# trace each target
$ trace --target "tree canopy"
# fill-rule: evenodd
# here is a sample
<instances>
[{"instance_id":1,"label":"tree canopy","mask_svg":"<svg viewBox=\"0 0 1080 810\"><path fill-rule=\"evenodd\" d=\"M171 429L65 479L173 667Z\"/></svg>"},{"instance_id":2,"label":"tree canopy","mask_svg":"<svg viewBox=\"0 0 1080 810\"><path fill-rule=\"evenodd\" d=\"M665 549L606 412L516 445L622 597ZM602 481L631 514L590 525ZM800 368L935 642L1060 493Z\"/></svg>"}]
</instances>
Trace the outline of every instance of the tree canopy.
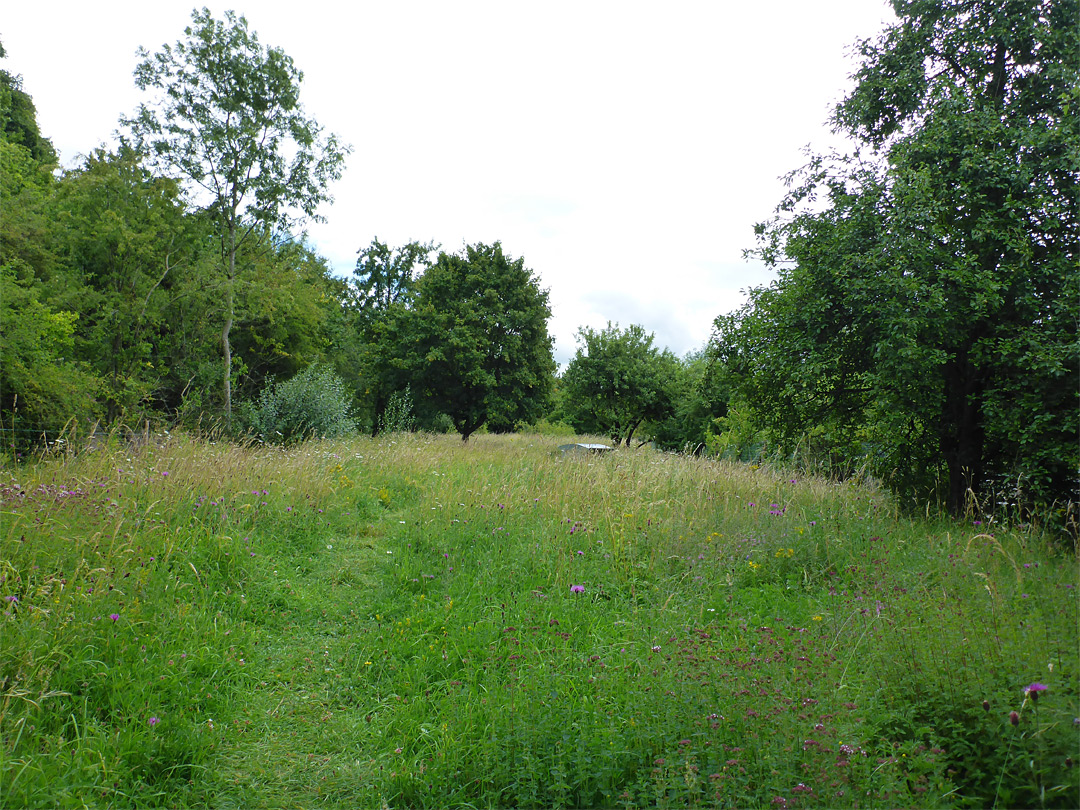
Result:
<instances>
[{"instance_id":1,"label":"tree canopy","mask_svg":"<svg viewBox=\"0 0 1080 810\"><path fill-rule=\"evenodd\" d=\"M411 241L400 247L394 249L376 237L369 246L358 251L358 257L354 273L358 309L368 318L387 310L395 303L405 303L413 293L418 267L427 267L430 263L430 254L439 248L433 243L423 243Z\"/></svg>"},{"instance_id":2,"label":"tree canopy","mask_svg":"<svg viewBox=\"0 0 1080 810\"><path fill-rule=\"evenodd\" d=\"M396 307L376 328L377 345L382 347L380 364L398 374L399 386L410 385L419 405L447 414L464 440L490 420L494 429L511 429L519 420L530 421L539 416L549 394L555 367L547 324L551 314L547 295L521 257L513 260L498 243L469 245L459 254L442 253L418 281L412 305Z\"/></svg>"},{"instance_id":3,"label":"tree canopy","mask_svg":"<svg viewBox=\"0 0 1080 810\"><path fill-rule=\"evenodd\" d=\"M1080 143L1077 0L1027 0L998 4L951 0L894 0L898 21L875 40L862 42L855 89L835 109L834 126L863 144L852 156L819 156L789 178L791 189L774 220L759 226L759 255L779 273L776 283L753 291L746 306L733 317L718 319L717 353L739 373L741 393L783 444L815 431L835 452L864 455L906 491L927 493L941 476L943 500L956 512L966 507L968 498L995 491L1024 504L1075 499L1077 483L1077 247L1080 243L1075 145Z\"/></svg>"},{"instance_id":4,"label":"tree canopy","mask_svg":"<svg viewBox=\"0 0 1080 810\"><path fill-rule=\"evenodd\" d=\"M674 391L680 372L678 360L668 351L661 351L653 346L654 335L646 333L643 327L635 324L623 330L609 322L606 328L599 331L584 327L578 331L579 347L562 377L565 394L565 406L575 427L582 431L608 435L616 446L622 443L629 445L634 434L643 422L659 422L672 415L674 408Z\"/></svg>"}]
</instances>

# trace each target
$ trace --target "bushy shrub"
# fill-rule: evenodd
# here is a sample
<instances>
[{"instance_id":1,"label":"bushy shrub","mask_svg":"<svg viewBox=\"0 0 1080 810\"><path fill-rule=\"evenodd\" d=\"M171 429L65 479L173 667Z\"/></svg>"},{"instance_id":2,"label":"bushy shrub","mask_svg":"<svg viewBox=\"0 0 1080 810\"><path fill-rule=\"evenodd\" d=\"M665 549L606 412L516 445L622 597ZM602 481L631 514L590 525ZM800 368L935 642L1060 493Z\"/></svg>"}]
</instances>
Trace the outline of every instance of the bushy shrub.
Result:
<instances>
[{"instance_id":1,"label":"bushy shrub","mask_svg":"<svg viewBox=\"0 0 1080 810\"><path fill-rule=\"evenodd\" d=\"M350 412L351 393L346 390L344 382L330 368L313 365L286 381L279 381L263 389L255 403L245 403L241 410L243 420L249 430L268 442L286 444L312 437L335 438L354 432L357 428Z\"/></svg>"}]
</instances>

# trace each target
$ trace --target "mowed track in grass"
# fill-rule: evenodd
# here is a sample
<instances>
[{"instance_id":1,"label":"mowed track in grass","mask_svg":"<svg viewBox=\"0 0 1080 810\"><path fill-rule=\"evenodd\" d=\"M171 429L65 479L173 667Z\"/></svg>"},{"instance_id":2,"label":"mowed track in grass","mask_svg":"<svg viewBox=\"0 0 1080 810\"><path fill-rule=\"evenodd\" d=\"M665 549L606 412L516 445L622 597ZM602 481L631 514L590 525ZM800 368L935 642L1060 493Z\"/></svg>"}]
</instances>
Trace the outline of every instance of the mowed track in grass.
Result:
<instances>
[{"instance_id":1,"label":"mowed track in grass","mask_svg":"<svg viewBox=\"0 0 1080 810\"><path fill-rule=\"evenodd\" d=\"M640 451L563 458L550 437L477 436L465 446L454 437L398 436L282 450L171 440L160 447L67 454L11 470L4 501L3 595L16 597L5 615L2 794L26 805L403 806L943 806L1077 803L1077 617L1075 556L1034 530L903 518L885 493L869 484L837 484L776 470ZM1048 687L1035 701L1021 691L1035 681Z\"/></svg>"}]
</instances>

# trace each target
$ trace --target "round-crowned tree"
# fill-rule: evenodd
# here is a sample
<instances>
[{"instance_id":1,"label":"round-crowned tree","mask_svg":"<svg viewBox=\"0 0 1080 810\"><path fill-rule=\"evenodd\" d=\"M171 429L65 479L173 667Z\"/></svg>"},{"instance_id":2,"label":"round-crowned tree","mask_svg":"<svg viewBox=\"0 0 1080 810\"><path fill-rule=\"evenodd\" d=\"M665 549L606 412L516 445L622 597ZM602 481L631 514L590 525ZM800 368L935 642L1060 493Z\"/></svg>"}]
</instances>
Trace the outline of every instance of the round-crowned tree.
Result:
<instances>
[{"instance_id":1,"label":"round-crowned tree","mask_svg":"<svg viewBox=\"0 0 1080 810\"><path fill-rule=\"evenodd\" d=\"M464 441L490 419L499 427L535 419L542 411L551 391L555 368L547 322L551 315L547 294L521 258L510 258L499 243L469 245L459 254L442 253L417 282L415 298L409 305L394 308L379 326L380 364L396 371L403 382L409 382L419 410L448 415Z\"/></svg>"}]
</instances>

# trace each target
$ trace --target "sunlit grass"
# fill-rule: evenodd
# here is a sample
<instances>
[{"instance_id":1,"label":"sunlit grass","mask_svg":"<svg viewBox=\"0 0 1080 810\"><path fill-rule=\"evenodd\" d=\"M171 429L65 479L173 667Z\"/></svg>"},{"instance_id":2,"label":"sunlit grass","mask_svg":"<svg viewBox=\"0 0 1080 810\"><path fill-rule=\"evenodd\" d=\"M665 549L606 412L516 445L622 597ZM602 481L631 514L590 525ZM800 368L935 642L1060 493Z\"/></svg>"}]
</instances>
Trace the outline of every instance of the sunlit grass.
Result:
<instances>
[{"instance_id":1,"label":"sunlit grass","mask_svg":"<svg viewBox=\"0 0 1080 810\"><path fill-rule=\"evenodd\" d=\"M1 472L0 578L2 650L0 795L6 805L474 806L1074 806L1078 804L1077 573L1074 556L1033 531L902 517L886 492L868 482L839 484L774 469L640 451L563 457L555 437L480 435L464 445L455 437L405 434L283 449L169 438L162 443L63 453ZM1036 703L1020 691L1034 681L1048 686Z\"/></svg>"}]
</instances>

